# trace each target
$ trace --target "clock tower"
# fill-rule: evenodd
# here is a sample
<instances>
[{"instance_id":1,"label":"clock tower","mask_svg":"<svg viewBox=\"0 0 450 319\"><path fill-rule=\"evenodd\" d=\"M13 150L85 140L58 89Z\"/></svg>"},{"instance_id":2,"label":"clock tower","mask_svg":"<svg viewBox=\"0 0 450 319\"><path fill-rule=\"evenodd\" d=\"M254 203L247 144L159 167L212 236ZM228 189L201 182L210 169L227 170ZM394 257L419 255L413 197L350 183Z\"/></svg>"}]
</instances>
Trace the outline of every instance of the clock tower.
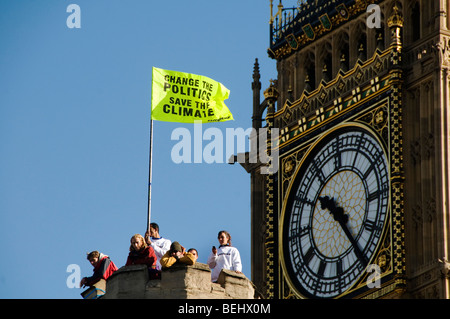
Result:
<instances>
[{"instance_id":1,"label":"clock tower","mask_svg":"<svg viewBox=\"0 0 450 319\"><path fill-rule=\"evenodd\" d=\"M279 130L278 139L268 144L268 154L279 154L270 160L278 170L262 175L265 163L244 164L251 177L252 253L252 279L258 293L265 298L450 298L449 266L450 252L449 222L450 184L450 112L450 33L449 0L304 0L274 3L270 0L270 29L268 54L276 63L278 76L265 91L262 103L259 65L256 59L253 74L253 126L256 130L264 126L270 130Z\"/></svg>"}]
</instances>

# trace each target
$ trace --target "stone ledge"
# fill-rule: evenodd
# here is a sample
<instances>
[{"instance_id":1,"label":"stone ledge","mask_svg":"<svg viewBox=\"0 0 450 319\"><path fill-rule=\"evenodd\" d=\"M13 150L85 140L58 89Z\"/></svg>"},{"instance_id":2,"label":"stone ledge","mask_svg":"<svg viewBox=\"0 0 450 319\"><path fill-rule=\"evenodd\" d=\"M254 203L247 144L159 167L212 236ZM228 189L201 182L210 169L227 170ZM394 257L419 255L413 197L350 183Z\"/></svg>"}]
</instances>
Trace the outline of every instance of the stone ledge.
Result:
<instances>
[{"instance_id":1,"label":"stone ledge","mask_svg":"<svg viewBox=\"0 0 450 319\"><path fill-rule=\"evenodd\" d=\"M254 289L252 283L243 274L239 274L233 271L223 270L219 276L218 283L211 283L211 272L207 264L197 263L193 265L175 265L162 271L161 280L149 280L147 267L143 265L123 266L110 277L106 284L106 292L103 298L108 299L199 299L254 299Z\"/></svg>"},{"instance_id":2,"label":"stone ledge","mask_svg":"<svg viewBox=\"0 0 450 319\"><path fill-rule=\"evenodd\" d=\"M249 280L247 278L244 274L229 270L222 269L221 273L219 275L217 283L218 283L225 288L225 293L234 299L250 299L254 298L254 290L252 282Z\"/></svg>"},{"instance_id":3,"label":"stone ledge","mask_svg":"<svg viewBox=\"0 0 450 319\"><path fill-rule=\"evenodd\" d=\"M109 277L106 283L106 292L103 298L108 299L115 299L128 298L135 299L142 298L146 285L149 280L148 270L145 265L134 265L130 266L124 266L114 273Z\"/></svg>"}]
</instances>

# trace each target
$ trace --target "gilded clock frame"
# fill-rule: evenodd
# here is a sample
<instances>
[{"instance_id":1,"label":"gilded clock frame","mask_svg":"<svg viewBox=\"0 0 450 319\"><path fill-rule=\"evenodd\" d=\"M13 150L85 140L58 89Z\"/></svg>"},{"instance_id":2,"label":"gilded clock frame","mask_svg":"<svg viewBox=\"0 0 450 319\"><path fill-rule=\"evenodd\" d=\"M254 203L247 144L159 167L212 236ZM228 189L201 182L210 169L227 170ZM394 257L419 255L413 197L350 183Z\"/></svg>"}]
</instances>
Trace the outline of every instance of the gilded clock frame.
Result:
<instances>
[{"instance_id":1,"label":"gilded clock frame","mask_svg":"<svg viewBox=\"0 0 450 319\"><path fill-rule=\"evenodd\" d=\"M299 147L289 152L287 152L280 157L280 162L282 175L280 182L286 186L281 187L283 202L281 206L281 211L279 223L280 228L279 239L280 273L287 274L286 263L284 252L283 236L286 210L290 208L288 201L290 192L296 189L292 189L294 182L303 166L309 163L304 161L309 159L310 152L313 152L317 144L335 131L344 127L353 128L358 128L371 133L382 147L384 151L386 158L388 158L386 143L380 139L379 133L386 129L389 125L388 121L384 120L380 130L375 131L361 119L366 117L366 113L361 117L357 118L353 121L348 121L332 127L324 133L316 135ZM380 282L384 283L392 273L393 266L392 247L391 206L390 208L391 197L389 193L388 210L385 223L384 228L372 260L375 260L381 270ZM366 286L367 280L372 280L368 276L373 276L373 272L365 272L351 288L340 295L339 297L352 296L357 291L362 289ZM284 276L285 283L290 291L289 293L297 297L302 297L301 293L297 290L289 275ZM382 110L384 112L389 102L388 97L373 106L373 111L371 112L373 117ZM295 172L291 169L295 165Z\"/></svg>"},{"instance_id":2,"label":"gilded clock frame","mask_svg":"<svg viewBox=\"0 0 450 319\"><path fill-rule=\"evenodd\" d=\"M390 178L390 191L389 214L384 232L374 259L381 268L381 287L368 289L366 282L370 273L364 274L353 287L340 297L349 298L384 298L403 293L406 285L405 266L403 192L404 175L402 162L403 146L401 123L402 106L401 91L402 87L401 48L393 46L383 52L377 51L372 59L356 65L354 69L343 75L339 75L335 80L327 84L320 84L316 90L307 96L303 95L296 103L286 103L282 109L266 117L269 127L280 127L280 138L277 145L271 145L279 150L278 172L275 181L271 175L267 177L271 185L267 195L267 227L270 233L268 237L274 240L267 244L267 264L276 267L268 267L267 278L268 290L272 295L268 297L286 299L303 297L294 287L287 273L282 249L283 225L287 198L295 177L308 153L317 140L339 126L346 125L354 125L361 126L375 133L386 151ZM315 108L311 107L313 99L319 100L329 90L334 89L349 78L354 81L350 94L322 103L316 103ZM367 74L374 75L368 78Z\"/></svg>"}]
</instances>

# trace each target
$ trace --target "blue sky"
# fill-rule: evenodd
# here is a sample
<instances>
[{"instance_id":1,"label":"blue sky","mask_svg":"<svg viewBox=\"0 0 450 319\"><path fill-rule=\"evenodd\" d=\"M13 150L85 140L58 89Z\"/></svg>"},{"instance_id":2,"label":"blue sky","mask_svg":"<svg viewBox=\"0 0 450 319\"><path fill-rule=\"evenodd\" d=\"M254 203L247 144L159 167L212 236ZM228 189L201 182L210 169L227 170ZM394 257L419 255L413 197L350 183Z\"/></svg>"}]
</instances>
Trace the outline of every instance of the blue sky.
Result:
<instances>
[{"instance_id":1,"label":"blue sky","mask_svg":"<svg viewBox=\"0 0 450 319\"><path fill-rule=\"evenodd\" d=\"M151 68L155 67L204 75L224 84L232 92L226 103L234 117L234 121L204 125L203 130L214 126L225 132L226 128L251 128L252 102L251 84L254 60L259 58L263 91L276 76L275 61L268 58L269 32L269 0L226 1L196 0L189 1L111 0L44 0L26 1L0 0L0 240L2 256L0 264L0 298L80 298L81 289L66 287L67 267L72 264L80 265L82 276L92 275L92 267L86 259L86 252L98 250L108 255L119 267L124 265L127 257L130 237L136 233L144 233L146 228L151 86ZM250 279L250 177L240 165L216 164L175 164L171 158L171 150L177 142L170 139L172 131L183 126L193 132L192 124L154 122L152 220L160 225L162 236L179 242L187 248L194 247L200 251L200 262L205 262L212 246L217 244L217 231L225 229L231 233L234 245L241 251L244 272ZM81 9L81 29L68 29L66 7L72 3L78 4Z\"/></svg>"}]
</instances>

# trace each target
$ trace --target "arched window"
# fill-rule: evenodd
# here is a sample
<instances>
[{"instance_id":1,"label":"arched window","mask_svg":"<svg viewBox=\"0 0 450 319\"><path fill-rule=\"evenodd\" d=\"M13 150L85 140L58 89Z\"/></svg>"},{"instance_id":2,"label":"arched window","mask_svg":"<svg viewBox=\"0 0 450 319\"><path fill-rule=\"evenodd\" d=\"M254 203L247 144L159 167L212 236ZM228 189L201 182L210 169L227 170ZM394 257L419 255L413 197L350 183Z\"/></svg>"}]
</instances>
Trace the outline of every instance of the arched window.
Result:
<instances>
[{"instance_id":1,"label":"arched window","mask_svg":"<svg viewBox=\"0 0 450 319\"><path fill-rule=\"evenodd\" d=\"M365 61L367 57L367 29L366 25L365 20L360 20L353 24L350 30L350 46L349 44L350 52L350 68L352 68L358 60Z\"/></svg>"},{"instance_id":2,"label":"arched window","mask_svg":"<svg viewBox=\"0 0 450 319\"><path fill-rule=\"evenodd\" d=\"M307 60L306 72L305 77L305 90L310 92L314 90L316 86L316 82L315 71L316 71L315 66L315 56L313 53L309 53Z\"/></svg>"},{"instance_id":3,"label":"arched window","mask_svg":"<svg viewBox=\"0 0 450 319\"><path fill-rule=\"evenodd\" d=\"M359 38L357 50L358 50L357 56L359 60L364 61L367 59L367 39L365 33L361 34L360 38Z\"/></svg>"},{"instance_id":4,"label":"arched window","mask_svg":"<svg viewBox=\"0 0 450 319\"><path fill-rule=\"evenodd\" d=\"M333 55L333 62L335 66L333 75L337 75L340 69L346 73L349 69L350 65L349 60L350 62L349 51L349 37L347 32L342 32L338 34L334 40L334 44L335 48L333 51L338 53L338 55Z\"/></svg>"},{"instance_id":5,"label":"arched window","mask_svg":"<svg viewBox=\"0 0 450 319\"><path fill-rule=\"evenodd\" d=\"M414 42L420 39L421 16L420 11L420 6L418 1L417 1L414 6L412 10L411 16L412 30L412 42Z\"/></svg>"},{"instance_id":6,"label":"arched window","mask_svg":"<svg viewBox=\"0 0 450 319\"><path fill-rule=\"evenodd\" d=\"M323 81L328 82L332 79L332 47L331 42L324 42L316 48L316 53L318 57L317 62L318 60L317 70L319 72L315 75L319 78L319 82L323 80Z\"/></svg>"}]
</instances>

